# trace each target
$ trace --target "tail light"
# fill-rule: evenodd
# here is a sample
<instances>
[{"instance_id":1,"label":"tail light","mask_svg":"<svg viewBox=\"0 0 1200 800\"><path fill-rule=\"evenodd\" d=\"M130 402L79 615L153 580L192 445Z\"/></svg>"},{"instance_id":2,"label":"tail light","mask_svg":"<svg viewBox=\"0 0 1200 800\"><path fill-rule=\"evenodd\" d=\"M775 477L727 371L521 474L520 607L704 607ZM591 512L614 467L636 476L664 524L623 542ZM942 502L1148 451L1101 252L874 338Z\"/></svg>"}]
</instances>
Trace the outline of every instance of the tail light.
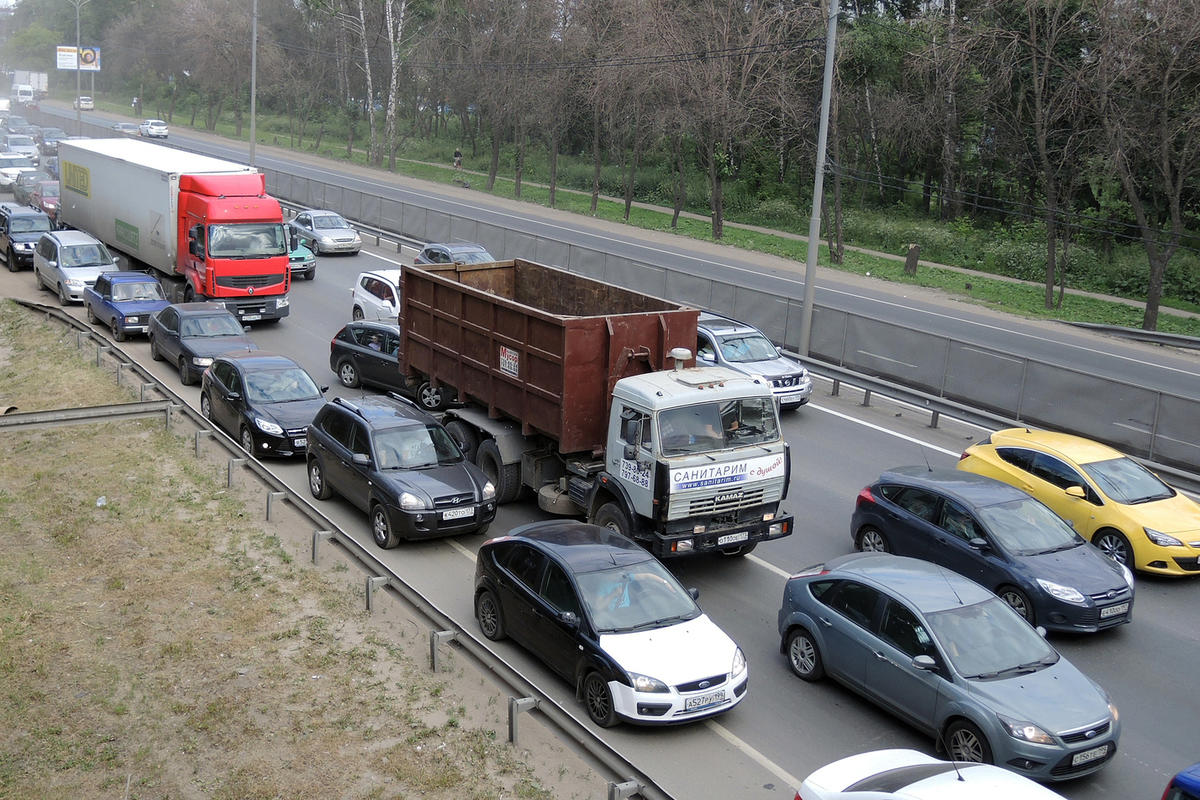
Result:
<instances>
[{"instance_id":1,"label":"tail light","mask_svg":"<svg viewBox=\"0 0 1200 800\"><path fill-rule=\"evenodd\" d=\"M874 504L876 501L871 491L869 486L863 488L858 494L856 501L856 507L867 503Z\"/></svg>"},{"instance_id":2,"label":"tail light","mask_svg":"<svg viewBox=\"0 0 1200 800\"><path fill-rule=\"evenodd\" d=\"M965 459L970 455L969 451L965 450L960 454L959 459L961 461Z\"/></svg>"}]
</instances>

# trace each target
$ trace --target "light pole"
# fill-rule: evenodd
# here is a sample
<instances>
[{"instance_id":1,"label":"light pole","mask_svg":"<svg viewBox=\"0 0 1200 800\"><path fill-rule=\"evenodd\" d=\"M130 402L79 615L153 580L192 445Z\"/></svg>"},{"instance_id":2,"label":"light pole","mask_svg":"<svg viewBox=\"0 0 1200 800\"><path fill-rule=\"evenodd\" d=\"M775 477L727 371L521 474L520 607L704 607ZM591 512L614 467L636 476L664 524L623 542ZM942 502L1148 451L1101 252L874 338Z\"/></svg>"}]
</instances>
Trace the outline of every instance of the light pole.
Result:
<instances>
[{"instance_id":1,"label":"light pole","mask_svg":"<svg viewBox=\"0 0 1200 800\"><path fill-rule=\"evenodd\" d=\"M68 0L76 9L76 43L75 62L76 84L76 98L73 104L76 111L76 131L78 135L82 135L81 109L79 102L79 98L81 91L81 63L80 56L81 46L80 23L80 14L82 6L86 5L91 0Z\"/></svg>"},{"instance_id":2,"label":"light pole","mask_svg":"<svg viewBox=\"0 0 1200 800\"><path fill-rule=\"evenodd\" d=\"M250 112L249 159L249 165L253 167L255 163L256 135L256 87L257 65L257 14L258 0L253 0L252 9L252 21L251 32L252 42L251 57Z\"/></svg>"}]
</instances>

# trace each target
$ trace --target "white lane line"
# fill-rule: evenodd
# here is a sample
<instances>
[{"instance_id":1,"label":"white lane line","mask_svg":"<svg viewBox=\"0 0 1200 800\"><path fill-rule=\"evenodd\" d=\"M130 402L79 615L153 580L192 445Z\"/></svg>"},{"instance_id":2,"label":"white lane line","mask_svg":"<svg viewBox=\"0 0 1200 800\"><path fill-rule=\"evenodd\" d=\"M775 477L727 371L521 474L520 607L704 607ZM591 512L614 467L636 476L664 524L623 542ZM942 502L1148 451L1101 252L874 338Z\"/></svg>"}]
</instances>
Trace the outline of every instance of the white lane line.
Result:
<instances>
[{"instance_id":1,"label":"white lane line","mask_svg":"<svg viewBox=\"0 0 1200 800\"><path fill-rule=\"evenodd\" d=\"M776 566L766 561L759 557L750 554L743 557L785 579L790 578L791 573Z\"/></svg>"},{"instance_id":2,"label":"white lane line","mask_svg":"<svg viewBox=\"0 0 1200 800\"><path fill-rule=\"evenodd\" d=\"M799 788L802 781L774 762L735 735L725 727L714 721L708 719L704 724L714 732L736 748L784 781L794 790Z\"/></svg>"},{"instance_id":3,"label":"white lane line","mask_svg":"<svg viewBox=\"0 0 1200 800\"><path fill-rule=\"evenodd\" d=\"M447 539L447 543L454 549L473 563L475 563L477 559L476 554L462 545L457 541L453 539Z\"/></svg>"},{"instance_id":4,"label":"white lane line","mask_svg":"<svg viewBox=\"0 0 1200 800\"><path fill-rule=\"evenodd\" d=\"M908 441L941 453L957 458L961 453L937 446L914 437L891 430L876 424L857 419L844 413L811 402L804 407L812 408L848 421L903 440Z\"/></svg>"}]
</instances>

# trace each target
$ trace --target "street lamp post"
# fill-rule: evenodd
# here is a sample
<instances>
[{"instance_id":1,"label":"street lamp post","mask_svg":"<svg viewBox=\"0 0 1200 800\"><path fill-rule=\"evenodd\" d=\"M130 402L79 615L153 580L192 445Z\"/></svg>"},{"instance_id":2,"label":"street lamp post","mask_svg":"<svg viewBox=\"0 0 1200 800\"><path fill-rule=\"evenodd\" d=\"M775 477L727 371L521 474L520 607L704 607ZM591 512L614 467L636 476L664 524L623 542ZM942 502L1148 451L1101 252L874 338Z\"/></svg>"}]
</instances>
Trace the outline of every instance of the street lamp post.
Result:
<instances>
[{"instance_id":1,"label":"street lamp post","mask_svg":"<svg viewBox=\"0 0 1200 800\"><path fill-rule=\"evenodd\" d=\"M81 64L80 53L81 49L80 16L81 8L91 0L68 0L75 7L76 15L76 40L75 63L76 85L76 98L73 104L76 111L76 131L78 135L82 135L81 110L79 100L81 89Z\"/></svg>"}]
</instances>

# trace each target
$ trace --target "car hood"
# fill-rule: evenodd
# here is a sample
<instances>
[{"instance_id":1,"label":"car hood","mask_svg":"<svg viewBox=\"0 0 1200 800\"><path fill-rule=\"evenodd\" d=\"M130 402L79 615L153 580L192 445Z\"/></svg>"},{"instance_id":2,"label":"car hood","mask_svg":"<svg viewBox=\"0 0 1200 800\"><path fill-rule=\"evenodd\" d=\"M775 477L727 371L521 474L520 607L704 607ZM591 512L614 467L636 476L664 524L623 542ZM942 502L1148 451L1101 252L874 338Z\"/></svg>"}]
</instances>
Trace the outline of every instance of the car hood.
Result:
<instances>
[{"instance_id":1,"label":"car hood","mask_svg":"<svg viewBox=\"0 0 1200 800\"><path fill-rule=\"evenodd\" d=\"M32 243L38 241L44 232L45 231L33 231L29 232L14 232L9 234L10 240L14 242L28 242Z\"/></svg>"},{"instance_id":2,"label":"car hood","mask_svg":"<svg viewBox=\"0 0 1200 800\"><path fill-rule=\"evenodd\" d=\"M1162 533L1177 535L1200 534L1200 505L1177 490L1175 497L1140 504L1122 505L1127 514L1139 524Z\"/></svg>"},{"instance_id":3,"label":"car hood","mask_svg":"<svg viewBox=\"0 0 1200 800\"><path fill-rule=\"evenodd\" d=\"M1096 595L1113 589L1124 590L1127 586L1121 567L1090 544L1085 544L1070 550L1033 555L1017 556L1016 560L1025 565L1033 576L1074 588L1086 595Z\"/></svg>"},{"instance_id":4,"label":"car hood","mask_svg":"<svg viewBox=\"0 0 1200 800\"><path fill-rule=\"evenodd\" d=\"M750 375L761 376L768 378L788 376L801 374L805 369L803 365L784 357L744 362L726 362L727 366L733 369Z\"/></svg>"},{"instance_id":5,"label":"car hood","mask_svg":"<svg viewBox=\"0 0 1200 800\"><path fill-rule=\"evenodd\" d=\"M168 300L162 300L152 300L144 301L140 300L122 301L113 301L112 305L124 315L136 315L153 313L171 304Z\"/></svg>"},{"instance_id":6,"label":"car hood","mask_svg":"<svg viewBox=\"0 0 1200 800\"><path fill-rule=\"evenodd\" d=\"M625 670L653 677L670 685L676 685L707 677L730 673L736 646L732 639L706 616L702 614L694 619L658 629L599 635L599 646Z\"/></svg>"},{"instance_id":7,"label":"car hood","mask_svg":"<svg viewBox=\"0 0 1200 800\"><path fill-rule=\"evenodd\" d=\"M274 403L258 404L253 407L254 411L270 419L286 429L305 428L312 422L317 413L326 403L324 397L320 396L311 399Z\"/></svg>"},{"instance_id":8,"label":"car hood","mask_svg":"<svg viewBox=\"0 0 1200 800\"><path fill-rule=\"evenodd\" d=\"M1051 733L1080 729L1091 724L1108 720L1110 716L1107 699L1097 686L1065 658L1061 657L1056 664L1034 673L990 680L967 680L970 693L993 710L1020 721L1030 721Z\"/></svg>"},{"instance_id":9,"label":"car hood","mask_svg":"<svg viewBox=\"0 0 1200 800\"><path fill-rule=\"evenodd\" d=\"M477 493L486 480L479 468L463 460L457 463L420 469L384 470L378 473L397 492L408 491L421 497L430 506L435 498L466 492Z\"/></svg>"},{"instance_id":10,"label":"car hood","mask_svg":"<svg viewBox=\"0 0 1200 800\"><path fill-rule=\"evenodd\" d=\"M183 347L196 356L203 357L214 356L236 350L240 351L259 350L258 346L246 336L238 335L232 336L206 337L195 337L182 340Z\"/></svg>"},{"instance_id":11,"label":"car hood","mask_svg":"<svg viewBox=\"0 0 1200 800\"><path fill-rule=\"evenodd\" d=\"M93 284L102 273L118 269L115 265L107 264L109 265L68 267L60 267L62 274L67 278L81 280Z\"/></svg>"}]
</instances>

